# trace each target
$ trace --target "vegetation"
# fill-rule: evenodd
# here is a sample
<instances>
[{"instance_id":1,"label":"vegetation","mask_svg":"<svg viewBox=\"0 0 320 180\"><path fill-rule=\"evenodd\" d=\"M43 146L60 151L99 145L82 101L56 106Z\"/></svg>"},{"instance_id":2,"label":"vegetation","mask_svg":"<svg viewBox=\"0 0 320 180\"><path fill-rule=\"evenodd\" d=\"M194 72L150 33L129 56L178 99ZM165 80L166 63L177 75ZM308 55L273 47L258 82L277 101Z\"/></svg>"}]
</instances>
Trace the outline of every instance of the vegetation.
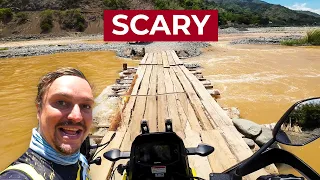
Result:
<instances>
[{"instance_id":1,"label":"vegetation","mask_svg":"<svg viewBox=\"0 0 320 180\"><path fill-rule=\"evenodd\" d=\"M61 24L63 29L74 29L80 31L84 31L86 27L86 22L84 17L81 13L80 9L69 9L71 10L62 11L59 13L60 19L60 24Z\"/></svg>"},{"instance_id":2,"label":"vegetation","mask_svg":"<svg viewBox=\"0 0 320 180\"><path fill-rule=\"evenodd\" d=\"M53 12L55 11L51 10L46 10L42 12L41 11L40 18L41 18L40 23L41 30L44 32L50 32L53 27Z\"/></svg>"},{"instance_id":3,"label":"vegetation","mask_svg":"<svg viewBox=\"0 0 320 180\"><path fill-rule=\"evenodd\" d=\"M0 48L0 51L7 50L8 50L8 47L3 47L5 48Z\"/></svg>"},{"instance_id":4,"label":"vegetation","mask_svg":"<svg viewBox=\"0 0 320 180\"><path fill-rule=\"evenodd\" d=\"M310 104L305 104L297 107L290 115L291 123L293 125L297 125L305 129L301 129L303 130L312 130L318 128L319 128L320 122L320 104L318 103L308 103Z\"/></svg>"},{"instance_id":5,"label":"vegetation","mask_svg":"<svg viewBox=\"0 0 320 180\"><path fill-rule=\"evenodd\" d=\"M28 17L27 13L23 12L19 12L14 16L16 16L18 24L24 24L26 21L27 23Z\"/></svg>"},{"instance_id":6,"label":"vegetation","mask_svg":"<svg viewBox=\"0 0 320 180\"><path fill-rule=\"evenodd\" d=\"M107 10L108 9L113 10L120 9L124 10L126 9L130 9L129 4L130 3L126 0L104 0L103 3Z\"/></svg>"},{"instance_id":7,"label":"vegetation","mask_svg":"<svg viewBox=\"0 0 320 180\"><path fill-rule=\"evenodd\" d=\"M316 29L314 30L308 31L306 36L300 39L289 40L285 40L280 43L283 45L291 46L306 45L320 45L320 29Z\"/></svg>"},{"instance_id":8,"label":"vegetation","mask_svg":"<svg viewBox=\"0 0 320 180\"><path fill-rule=\"evenodd\" d=\"M9 22L12 18L13 16L13 14L11 8L0 8L0 21L1 21L5 23Z\"/></svg>"}]
</instances>

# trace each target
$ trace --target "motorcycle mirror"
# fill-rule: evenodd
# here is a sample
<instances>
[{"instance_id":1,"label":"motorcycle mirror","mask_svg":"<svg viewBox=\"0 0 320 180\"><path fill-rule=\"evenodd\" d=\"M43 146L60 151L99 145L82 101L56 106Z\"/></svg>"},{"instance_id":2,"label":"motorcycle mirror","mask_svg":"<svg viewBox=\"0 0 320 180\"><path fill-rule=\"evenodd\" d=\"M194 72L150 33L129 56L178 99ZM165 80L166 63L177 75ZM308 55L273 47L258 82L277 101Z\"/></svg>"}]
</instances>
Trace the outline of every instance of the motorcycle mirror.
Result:
<instances>
[{"instance_id":1,"label":"motorcycle mirror","mask_svg":"<svg viewBox=\"0 0 320 180\"><path fill-rule=\"evenodd\" d=\"M206 144L200 144L196 147L198 148L187 148L187 155L192 155L207 156L211 154L214 150L215 149L211 146Z\"/></svg>"},{"instance_id":2,"label":"motorcycle mirror","mask_svg":"<svg viewBox=\"0 0 320 180\"><path fill-rule=\"evenodd\" d=\"M274 128L273 135L275 140L283 144L294 146L302 146L307 144L319 138L320 136L320 97L312 98L303 100L296 103L291 107L288 110L281 118Z\"/></svg>"},{"instance_id":3,"label":"motorcycle mirror","mask_svg":"<svg viewBox=\"0 0 320 180\"><path fill-rule=\"evenodd\" d=\"M119 160L122 159L126 159L130 158L130 152L122 152L118 149L113 149L111 150L110 150L103 154L104 157L109 160L114 162Z\"/></svg>"}]
</instances>

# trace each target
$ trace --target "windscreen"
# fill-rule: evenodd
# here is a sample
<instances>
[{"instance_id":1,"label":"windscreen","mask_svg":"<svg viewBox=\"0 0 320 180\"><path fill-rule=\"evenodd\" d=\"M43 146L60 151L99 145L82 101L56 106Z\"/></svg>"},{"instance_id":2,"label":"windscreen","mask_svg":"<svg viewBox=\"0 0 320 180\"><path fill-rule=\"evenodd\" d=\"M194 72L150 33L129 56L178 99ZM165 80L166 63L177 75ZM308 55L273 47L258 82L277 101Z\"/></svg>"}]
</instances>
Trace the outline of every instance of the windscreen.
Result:
<instances>
[{"instance_id":1,"label":"windscreen","mask_svg":"<svg viewBox=\"0 0 320 180\"><path fill-rule=\"evenodd\" d=\"M165 164L169 164L174 162L178 160L179 158L179 146L174 144L160 143L151 143L147 144L143 144L137 147L135 152L136 158L136 162L139 163L151 165L160 164L164 165Z\"/></svg>"}]
</instances>

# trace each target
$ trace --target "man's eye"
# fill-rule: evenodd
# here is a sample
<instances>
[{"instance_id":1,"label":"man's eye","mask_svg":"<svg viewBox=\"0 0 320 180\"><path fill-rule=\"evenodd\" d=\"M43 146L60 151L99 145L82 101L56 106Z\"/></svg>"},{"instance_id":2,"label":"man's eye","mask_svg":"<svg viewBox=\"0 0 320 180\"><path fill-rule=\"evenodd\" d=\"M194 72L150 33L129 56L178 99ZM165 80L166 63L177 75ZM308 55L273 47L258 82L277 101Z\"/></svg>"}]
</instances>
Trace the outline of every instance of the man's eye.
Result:
<instances>
[{"instance_id":1,"label":"man's eye","mask_svg":"<svg viewBox=\"0 0 320 180\"><path fill-rule=\"evenodd\" d=\"M66 102L64 101L57 101L57 104L61 106L66 106Z\"/></svg>"},{"instance_id":2,"label":"man's eye","mask_svg":"<svg viewBox=\"0 0 320 180\"><path fill-rule=\"evenodd\" d=\"M89 105L83 105L83 108L87 109L91 109L91 106Z\"/></svg>"}]
</instances>

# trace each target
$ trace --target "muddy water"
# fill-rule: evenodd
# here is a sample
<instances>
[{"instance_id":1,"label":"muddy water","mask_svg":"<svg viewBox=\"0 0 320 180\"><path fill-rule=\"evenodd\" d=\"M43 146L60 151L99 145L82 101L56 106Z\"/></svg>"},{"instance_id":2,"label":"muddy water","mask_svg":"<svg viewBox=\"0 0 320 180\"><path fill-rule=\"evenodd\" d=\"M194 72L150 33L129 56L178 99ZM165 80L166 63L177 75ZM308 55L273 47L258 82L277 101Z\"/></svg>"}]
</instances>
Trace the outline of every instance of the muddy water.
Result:
<instances>
[{"instance_id":1,"label":"muddy water","mask_svg":"<svg viewBox=\"0 0 320 180\"><path fill-rule=\"evenodd\" d=\"M228 45L228 41L223 40L216 43L211 47L205 50L208 52L198 58L193 58L186 61L194 63L199 63L204 67L203 72L204 76L211 81L215 88L220 90L222 97L218 101L220 105L227 107L238 107L243 118L249 119L261 124L268 123L277 122L287 109L298 100L309 97L320 96L320 47L288 47L273 45ZM285 147L296 154L319 172L320 168L318 153L320 149L320 140L318 140L302 148L296 147Z\"/></svg>"},{"instance_id":2,"label":"muddy water","mask_svg":"<svg viewBox=\"0 0 320 180\"><path fill-rule=\"evenodd\" d=\"M27 148L29 144L31 133L31 129L37 125L35 105L34 104L34 99L36 95L36 86L39 79L42 75L49 71L55 70L59 67L69 66L78 68L84 72L90 82L94 84L94 88L95 97L97 97L105 87L115 82L115 79L119 78L118 74L122 67L122 63L127 62L129 66L136 66L139 61L127 61L116 57L114 52L91 52L69 53L32 57L5 59L0 59L0 95L1 99L0 104L1 109L0 114L0 125L1 129L0 134L0 172L14 160L20 156Z\"/></svg>"}]
</instances>

